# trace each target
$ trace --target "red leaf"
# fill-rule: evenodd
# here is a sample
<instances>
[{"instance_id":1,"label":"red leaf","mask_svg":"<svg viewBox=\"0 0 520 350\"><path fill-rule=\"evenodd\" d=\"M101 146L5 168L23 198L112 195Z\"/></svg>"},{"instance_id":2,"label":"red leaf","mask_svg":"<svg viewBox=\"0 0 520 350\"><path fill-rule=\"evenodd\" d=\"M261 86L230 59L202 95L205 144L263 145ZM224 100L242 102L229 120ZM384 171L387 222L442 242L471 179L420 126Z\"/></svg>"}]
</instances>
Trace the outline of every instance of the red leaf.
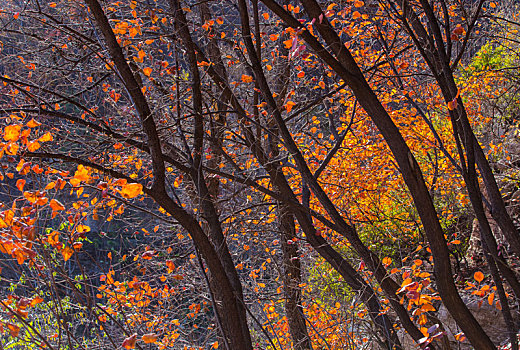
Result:
<instances>
[{"instance_id":1,"label":"red leaf","mask_svg":"<svg viewBox=\"0 0 520 350\"><path fill-rule=\"evenodd\" d=\"M133 335L125 339L122 344L122 347L126 349L134 349L135 347L136 342L137 338L137 334L133 334Z\"/></svg>"}]
</instances>

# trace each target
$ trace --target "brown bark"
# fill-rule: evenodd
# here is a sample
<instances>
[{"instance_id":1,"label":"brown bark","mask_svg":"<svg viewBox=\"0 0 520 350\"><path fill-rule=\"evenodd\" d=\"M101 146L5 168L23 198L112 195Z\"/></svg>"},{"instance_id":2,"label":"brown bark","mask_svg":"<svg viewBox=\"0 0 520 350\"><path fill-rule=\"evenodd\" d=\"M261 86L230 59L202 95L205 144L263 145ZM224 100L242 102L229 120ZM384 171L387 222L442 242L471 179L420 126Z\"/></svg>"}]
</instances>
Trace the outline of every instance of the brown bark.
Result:
<instances>
[{"instance_id":1,"label":"brown bark","mask_svg":"<svg viewBox=\"0 0 520 350\"><path fill-rule=\"evenodd\" d=\"M201 204L213 242L209 239L197 221L169 197L165 188L165 170L160 141L151 111L138 83L131 70L118 43L100 4L95 0L86 0L90 10L103 35L111 57L119 74L135 105L148 139L149 151L152 157L154 181L150 194L152 198L177 220L190 233L195 245L207 262L211 275L211 287L217 299L221 313L225 312L225 317L221 318L227 343L234 349L252 349L252 344L247 324L247 320L240 282L226 245L220 245L224 240L218 216L213 205L204 181L195 181L199 184L198 191L202 199ZM191 173L194 180L203 180L201 161L201 152L203 141L202 97L200 91L200 78L195 70L197 66L196 58L192 46L188 56L192 68L193 78L195 117L193 169ZM176 22L186 22L181 11L177 11ZM181 9L176 0L172 0L173 7Z\"/></svg>"},{"instance_id":2,"label":"brown bark","mask_svg":"<svg viewBox=\"0 0 520 350\"><path fill-rule=\"evenodd\" d=\"M371 287L366 283L352 266L322 238L316 236L316 231L309 216L308 209L304 209L300 206L291 206L293 212L305 233L309 242L318 253L337 270L353 290L360 294L361 298L369 310L369 315L374 319L374 323L381 329L381 333L388 339L389 343L399 348L400 346L392 323L386 314L380 314L381 309L377 296ZM265 167L273 183L281 193L269 193L284 203L294 204L298 202L294 193L283 176L278 163L273 161L265 154L260 142L256 139L250 128L243 127L246 143L261 165ZM247 121L247 114L225 80L210 66L207 71L212 80L221 88L224 93L229 95L231 104L243 121ZM398 289L398 285L389 278L385 278L387 283L393 283L390 288L393 288L393 306L404 324L414 327L406 310L397 299L394 292ZM199 56L199 61L208 61L198 46L196 50ZM418 339L422 338L421 333L416 329ZM232 160L228 160L233 164Z\"/></svg>"},{"instance_id":3,"label":"brown bark","mask_svg":"<svg viewBox=\"0 0 520 350\"><path fill-rule=\"evenodd\" d=\"M201 157L203 152L204 132L204 121L202 115L202 96L200 84L200 77L195 50L184 12L177 0L170 0L171 8L175 16L175 24L180 37L186 49L192 77L193 103L195 114L193 165L190 175L197 191L199 203L204 218L208 226L209 238L215 248L227 276L234 291L234 299L241 323L239 329L234 329L235 325L228 323L227 316L228 311L225 307L225 302L222 295L218 292L219 285L211 275L210 282L220 308L219 312L225 335L232 349L238 344L245 349L252 348L251 339L248 326L242 286L221 227L219 216L214 203L214 199L209 190L203 173Z\"/></svg>"},{"instance_id":4,"label":"brown bark","mask_svg":"<svg viewBox=\"0 0 520 350\"><path fill-rule=\"evenodd\" d=\"M406 184L409 189L422 222L428 239L434 260L434 273L439 292L445 305L473 345L480 349L496 349L493 344L461 299L453 279L448 248L431 198L418 164L409 149L399 131L367 82L355 61L325 17L319 4L312 0L303 0L302 4L310 18L323 18L322 23L315 23L320 35L337 58L337 62L313 36L304 32L302 36L321 58L325 60L350 87L361 105L372 119L382 134L390 148L399 166ZM282 18L287 24L296 27L301 27L271 0L264 0L265 4L278 15L282 14L286 18ZM326 198L321 198L320 190L306 175L302 174L315 194L326 208L330 206ZM378 261L368 261L377 277L379 265L373 265ZM329 213L336 221L337 214L331 209ZM382 286L385 291L390 292L383 281ZM357 243L351 240L351 243L357 251ZM419 335L411 334L414 338Z\"/></svg>"},{"instance_id":5,"label":"brown bark","mask_svg":"<svg viewBox=\"0 0 520 350\"><path fill-rule=\"evenodd\" d=\"M293 340L293 348L296 350L308 350L313 348L307 329L305 317L303 313L301 286L302 281L301 272L301 264L299 256L294 217L285 205L279 204L278 212L280 216L279 221L280 221L281 241L283 265L284 271L283 282L285 301L285 309L291 336Z\"/></svg>"}]
</instances>

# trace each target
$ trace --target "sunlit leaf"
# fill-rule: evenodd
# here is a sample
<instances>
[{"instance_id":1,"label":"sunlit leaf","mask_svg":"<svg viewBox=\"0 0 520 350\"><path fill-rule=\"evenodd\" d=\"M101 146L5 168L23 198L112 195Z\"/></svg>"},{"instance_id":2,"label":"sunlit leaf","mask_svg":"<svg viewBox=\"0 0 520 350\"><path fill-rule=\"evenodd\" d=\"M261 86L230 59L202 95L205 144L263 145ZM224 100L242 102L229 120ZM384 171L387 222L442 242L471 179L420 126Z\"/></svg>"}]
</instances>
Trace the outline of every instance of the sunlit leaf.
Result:
<instances>
[{"instance_id":1,"label":"sunlit leaf","mask_svg":"<svg viewBox=\"0 0 520 350\"><path fill-rule=\"evenodd\" d=\"M143 187L141 184L135 183L131 183L123 185L121 191L120 191L124 198L133 198L143 193Z\"/></svg>"},{"instance_id":2,"label":"sunlit leaf","mask_svg":"<svg viewBox=\"0 0 520 350\"><path fill-rule=\"evenodd\" d=\"M483 281L484 277L483 273L479 271L478 271L474 273L474 278L478 283L479 281L479 283Z\"/></svg>"},{"instance_id":3,"label":"sunlit leaf","mask_svg":"<svg viewBox=\"0 0 520 350\"><path fill-rule=\"evenodd\" d=\"M144 334L142 337L142 341L147 344L154 343L156 342L158 337L157 334L151 333L147 334Z\"/></svg>"},{"instance_id":4,"label":"sunlit leaf","mask_svg":"<svg viewBox=\"0 0 520 350\"><path fill-rule=\"evenodd\" d=\"M135 347L136 342L137 338L137 334L133 334L133 335L123 340L122 347L125 349L134 349Z\"/></svg>"},{"instance_id":5,"label":"sunlit leaf","mask_svg":"<svg viewBox=\"0 0 520 350\"><path fill-rule=\"evenodd\" d=\"M73 255L74 251L73 249L69 247L64 247L61 252L63 257L65 261L68 261L71 257Z\"/></svg>"}]
</instances>

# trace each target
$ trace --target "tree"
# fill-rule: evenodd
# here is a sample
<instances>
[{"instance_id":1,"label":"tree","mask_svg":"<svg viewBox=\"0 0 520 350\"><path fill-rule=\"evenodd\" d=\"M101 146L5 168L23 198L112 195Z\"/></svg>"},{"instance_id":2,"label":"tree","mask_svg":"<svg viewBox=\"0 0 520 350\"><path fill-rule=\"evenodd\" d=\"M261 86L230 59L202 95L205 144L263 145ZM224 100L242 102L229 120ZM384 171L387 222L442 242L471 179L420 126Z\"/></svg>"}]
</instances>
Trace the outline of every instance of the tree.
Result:
<instances>
[{"instance_id":1,"label":"tree","mask_svg":"<svg viewBox=\"0 0 520 350\"><path fill-rule=\"evenodd\" d=\"M321 327L320 305L339 317L346 305L342 298L311 304L317 287L305 284L320 261L326 262L348 290L357 294L382 348L404 348L397 330L402 327L421 347L442 348L447 341L435 313L441 301L475 349L497 348L465 304L452 272L453 246L462 243L447 230L455 211L469 203L479 224L484 252L513 348L518 349L512 306L520 291L513 255L505 259L493 235L486 210L496 220L516 256L520 254L519 238L486 155L478 140L458 77L461 66L473 58L466 53L484 24L486 2L402 1L327 3L305 0L298 4L269 0L215 4L168 1L71 2L63 0L46 4L7 2L2 10L3 134L5 206L2 215L2 251L18 261L7 265L21 276L36 275L37 282L7 293L2 304L12 319L2 323L14 338L24 329L26 343L41 343L50 348L88 346L88 342L131 348L153 343L164 349L179 343L225 349L347 347ZM122 246L110 253L100 285L84 260L94 221L104 217L107 221L129 219L120 239L130 240L126 232L144 232L148 237L133 239L134 253ZM29 307L54 310L57 332L36 326L25 310ZM407 253L422 252L412 265L387 257L399 239L414 245ZM80 319L101 330L83 339L80 323L69 319L68 301L82 312ZM180 318L194 329L181 335ZM387 251L371 238L391 241ZM363 337L354 335L353 343L363 344ZM339 320L332 326L346 333Z\"/></svg>"}]
</instances>

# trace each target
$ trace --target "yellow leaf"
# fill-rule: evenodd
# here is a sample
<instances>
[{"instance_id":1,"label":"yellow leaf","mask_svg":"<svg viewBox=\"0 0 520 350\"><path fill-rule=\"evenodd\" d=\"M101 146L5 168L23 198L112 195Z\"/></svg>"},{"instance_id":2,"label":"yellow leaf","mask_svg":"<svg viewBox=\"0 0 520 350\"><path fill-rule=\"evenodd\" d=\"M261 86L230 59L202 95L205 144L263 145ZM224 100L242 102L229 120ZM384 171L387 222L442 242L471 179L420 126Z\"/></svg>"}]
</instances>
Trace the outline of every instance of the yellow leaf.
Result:
<instances>
[{"instance_id":1,"label":"yellow leaf","mask_svg":"<svg viewBox=\"0 0 520 350\"><path fill-rule=\"evenodd\" d=\"M7 141L12 141L14 142L18 140L20 135L21 127L20 125L10 125L5 127L4 132L4 140Z\"/></svg>"},{"instance_id":2,"label":"yellow leaf","mask_svg":"<svg viewBox=\"0 0 520 350\"><path fill-rule=\"evenodd\" d=\"M121 191L120 191L124 198L133 198L141 194L143 186L141 184L135 183L129 183L131 184L127 184L123 185Z\"/></svg>"},{"instance_id":3,"label":"yellow leaf","mask_svg":"<svg viewBox=\"0 0 520 350\"><path fill-rule=\"evenodd\" d=\"M83 233L90 232L90 230L91 230L89 226L85 225L79 225L76 227L76 231L79 233Z\"/></svg>"},{"instance_id":4,"label":"yellow leaf","mask_svg":"<svg viewBox=\"0 0 520 350\"><path fill-rule=\"evenodd\" d=\"M41 142L46 142L54 140L53 139L52 133L51 135L50 132L48 132L46 133L37 140Z\"/></svg>"}]
</instances>

